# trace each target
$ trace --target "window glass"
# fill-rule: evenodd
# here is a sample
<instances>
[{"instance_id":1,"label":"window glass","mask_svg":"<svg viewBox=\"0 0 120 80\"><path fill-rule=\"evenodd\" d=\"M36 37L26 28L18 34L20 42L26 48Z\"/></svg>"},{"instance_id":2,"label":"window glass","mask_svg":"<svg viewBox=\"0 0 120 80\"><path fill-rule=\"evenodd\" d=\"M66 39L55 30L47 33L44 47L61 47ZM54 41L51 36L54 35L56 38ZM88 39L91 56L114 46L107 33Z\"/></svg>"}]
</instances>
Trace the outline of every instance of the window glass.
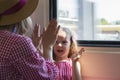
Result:
<instances>
[{"instance_id":1,"label":"window glass","mask_svg":"<svg viewBox=\"0 0 120 80\"><path fill-rule=\"evenodd\" d=\"M57 17L58 23L62 26L64 26L70 28L76 33L78 41L79 40L93 40L98 41L96 40L111 41L119 41L120 39L120 9L119 11L120 5L120 0L57 0Z\"/></svg>"}]
</instances>

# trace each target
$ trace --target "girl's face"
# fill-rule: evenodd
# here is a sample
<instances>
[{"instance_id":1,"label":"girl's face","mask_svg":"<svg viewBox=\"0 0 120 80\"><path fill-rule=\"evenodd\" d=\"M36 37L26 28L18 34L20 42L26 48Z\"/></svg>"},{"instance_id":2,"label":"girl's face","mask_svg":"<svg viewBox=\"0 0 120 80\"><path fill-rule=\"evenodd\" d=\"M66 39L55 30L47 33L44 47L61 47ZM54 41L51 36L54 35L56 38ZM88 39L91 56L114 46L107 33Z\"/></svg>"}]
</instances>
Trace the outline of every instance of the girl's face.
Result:
<instances>
[{"instance_id":1,"label":"girl's face","mask_svg":"<svg viewBox=\"0 0 120 80\"><path fill-rule=\"evenodd\" d=\"M55 60L56 58L59 62L59 60L63 60L68 58L69 51L70 45L70 37L66 35L66 34L63 30L62 32L58 34L58 37L55 44L53 48L55 57Z\"/></svg>"}]
</instances>

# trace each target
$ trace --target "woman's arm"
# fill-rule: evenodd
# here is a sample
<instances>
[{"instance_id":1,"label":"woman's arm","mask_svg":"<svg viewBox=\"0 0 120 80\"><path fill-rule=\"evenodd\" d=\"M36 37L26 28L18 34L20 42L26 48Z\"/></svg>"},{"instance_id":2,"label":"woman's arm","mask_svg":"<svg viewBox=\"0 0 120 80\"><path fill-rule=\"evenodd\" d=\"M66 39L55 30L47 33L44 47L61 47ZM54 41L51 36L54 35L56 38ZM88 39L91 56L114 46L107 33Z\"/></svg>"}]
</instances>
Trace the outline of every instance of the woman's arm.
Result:
<instances>
[{"instance_id":1,"label":"woman's arm","mask_svg":"<svg viewBox=\"0 0 120 80\"><path fill-rule=\"evenodd\" d=\"M17 75L22 74L21 76L26 80L42 80L40 79L45 80L58 80L55 78L58 78L58 74L59 72L57 67L52 60L46 60L41 56L39 56L37 51L33 44L32 45L31 39L30 39L26 37L19 37L15 39L12 39L14 43L13 42L13 46L11 46L12 51L11 49L12 54L10 54L10 64L12 64L12 67L13 65L16 71L15 72L18 70L18 73L15 74L19 74ZM14 68L13 71L14 73Z\"/></svg>"}]
</instances>

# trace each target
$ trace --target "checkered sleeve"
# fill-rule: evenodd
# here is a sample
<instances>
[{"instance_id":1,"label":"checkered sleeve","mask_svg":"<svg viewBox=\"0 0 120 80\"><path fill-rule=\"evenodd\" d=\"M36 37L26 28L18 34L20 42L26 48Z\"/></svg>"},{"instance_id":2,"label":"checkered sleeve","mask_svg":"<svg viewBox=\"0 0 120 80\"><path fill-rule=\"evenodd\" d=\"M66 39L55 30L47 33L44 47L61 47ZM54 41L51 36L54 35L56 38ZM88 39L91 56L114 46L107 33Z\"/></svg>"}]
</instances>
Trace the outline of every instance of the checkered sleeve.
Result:
<instances>
[{"instance_id":1,"label":"checkered sleeve","mask_svg":"<svg viewBox=\"0 0 120 80\"><path fill-rule=\"evenodd\" d=\"M33 45L31 40L27 38L23 37L18 38L20 37L18 37L14 42L14 46L13 44L12 49L13 54L12 52L10 59L11 64L13 64L13 65L19 72L23 77L26 80L57 80L58 74L58 69L54 63L50 60L45 60L42 56L38 56L37 50L36 49Z\"/></svg>"}]
</instances>

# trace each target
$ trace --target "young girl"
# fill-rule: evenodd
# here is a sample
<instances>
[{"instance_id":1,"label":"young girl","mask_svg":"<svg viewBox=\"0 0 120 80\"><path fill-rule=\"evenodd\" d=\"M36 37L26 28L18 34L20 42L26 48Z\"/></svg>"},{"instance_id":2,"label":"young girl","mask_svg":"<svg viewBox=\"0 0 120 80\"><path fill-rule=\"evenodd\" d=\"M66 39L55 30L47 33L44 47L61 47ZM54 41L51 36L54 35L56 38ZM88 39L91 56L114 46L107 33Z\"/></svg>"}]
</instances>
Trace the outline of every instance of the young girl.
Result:
<instances>
[{"instance_id":1,"label":"young girl","mask_svg":"<svg viewBox=\"0 0 120 80\"><path fill-rule=\"evenodd\" d=\"M70 29L61 27L58 33L58 37L54 45L53 50L53 54L55 62L59 69L59 76L60 80L73 80L71 79L76 80L81 80L80 68L80 64L79 64L77 59L79 58L79 55L80 54L84 51L84 49L82 49L78 52L77 47L77 45L74 35ZM79 53L79 54L74 54L77 53ZM77 71L79 72L76 72Z\"/></svg>"}]
</instances>

